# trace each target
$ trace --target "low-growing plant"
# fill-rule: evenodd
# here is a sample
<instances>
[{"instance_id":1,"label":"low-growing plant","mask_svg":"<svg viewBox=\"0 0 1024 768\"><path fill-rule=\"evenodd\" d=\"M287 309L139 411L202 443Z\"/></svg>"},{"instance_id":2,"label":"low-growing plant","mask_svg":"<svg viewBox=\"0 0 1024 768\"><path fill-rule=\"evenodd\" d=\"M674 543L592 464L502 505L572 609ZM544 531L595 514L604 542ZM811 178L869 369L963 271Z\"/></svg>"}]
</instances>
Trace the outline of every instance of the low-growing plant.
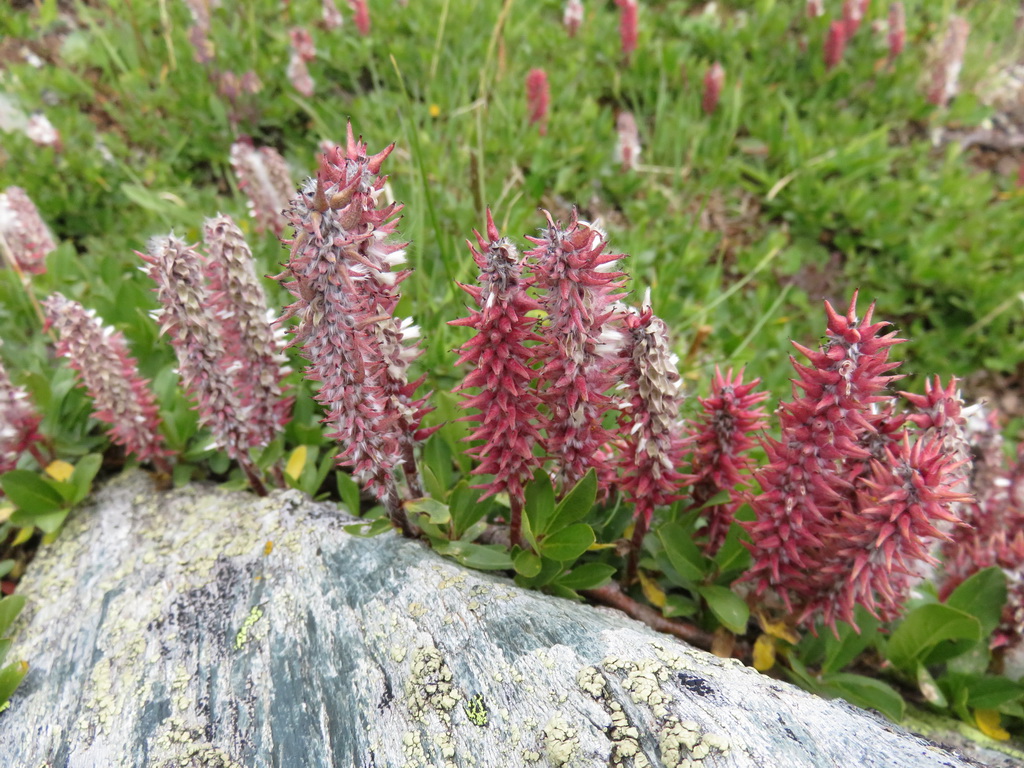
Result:
<instances>
[{"instance_id":1,"label":"low-growing plant","mask_svg":"<svg viewBox=\"0 0 1024 768\"><path fill-rule=\"evenodd\" d=\"M415 326L395 316L407 277L394 204L385 201L382 167L394 146L372 155L349 127L347 144L324 153L317 176L305 182L291 204L290 256L280 277L295 299L277 322L290 326L337 450L300 444L279 469L278 433L288 420L282 362L241 231L224 215L205 222L207 257L173 236L152 239L146 261L162 308L155 314L177 349L181 377L216 448L237 464L243 478L260 495L269 484L297 487L316 497L335 466L337 493L354 512L362 511L359 486L383 509L354 531L367 536L395 527L470 567L513 572L518 583L574 599L636 589L669 617L684 617L720 639L708 643L723 653L747 634L752 609L762 628L752 662L767 670L781 654L791 675L803 684L902 717L903 699L883 681L842 671L870 647L883 656L902 682L915 684L927 701L994 729L993 711L1020 715L1024 688L989 673L991 658L983 646L999 625L1006 646L1021 642L1020 632L1000 626L1007 580L1001 567L937 573L932 595L954 574L961 581L945 600L918 601L904 617L912 588L925 584L923 566L938 567L934 542L954 542L950 526L963 525L971 495L966 422L954 384L928 383L924 395L905 394L907 406L899 404L889 350L901 341L868 311L858 316L856 294L843 315L826 302L827 328L819 350L794 343L807 364L795 360L794 399L778 407L782 437L757 439L768 460L756 466L752 433L764 427L763 393L739 374L717 372L700 418L687 430L681 418L682 388L667 329L646 297L639 308L626 305L620 254L608 253L605 233L573 214L565 226L546 213L546 223L526 253L499 232L490 214L470 253L479 271L478 284L462 286L476 304L466 319L452 321L477 333L458 352L470 369L462 385L464 419L477 425L455 445L444 438L445 425L424 426L432 407L409 372L419 356ZM49 323L116 444L167 476L174 456L156 437L157 406L120 337L78 304L56 293L43 303ZM47 461L43 475L21 467L0 475L0 486L16 508L9 521L55 534L71 507L87 495L102 458L91 453L76 464ZM10 454L29 458L42 438L22 392L22 409L4 412ZM995 563L1001 552L996 542L976 538L973 546Z\"/></svg>"},{"instance_id":2,"label":"low-growing plant","mask_svg":"<svg viewBox=\"0 0 1024 768\"><path fill-rule=\"evenodd\" d=\"M1023 359L1016 285L1021 195L978 168L959 134L994 111L972 91L1013 27L1011 4L975 4L951 19L951 3L715 3L698 13L686 5L552 3L412 6L371 18L367 4L324 2L183 3L118 5L100 0L62 16L55 2L3 15L0 30L28 46L0 60L0 177L8 188L0 198L0 320L12 376L0 371L0 557L16 578L37 543L52 539L95 480L133 461L149 466L161 486L205 478L258 492L290 486L363 515L350 532L369 536L397 528L470 567L506 571L522 585L637 611L642 600L660 610L663 630L901 719L906 702L952 712L999 738L1024 724L1018 665L1024 598L1020 463L1005 463L991 418L961 404L955 374L1016 370ZM853 296L857 287L909 336L903 369L944 379L907 378L913 393L894 392L896 336ZM786 336L799 339L795 391L769 420L762 405L785 386ZM348 114L388 147L375 155L351 135L334 145ZM307 168L318 144L323 158L293 200L295 168ZM175 229L151 241L140 274L141 237ZM262 231L291 237L283 266L276 240ZM0 695L21 667L0 670ZM527 244L506 235L541 226ZM149 320L156 277L159 327ZM290 301L274 326L263 314ZM479 224L469 256L460 243ZM68 365L51 363L52 342Z\"/></svg>"}]
</instances>

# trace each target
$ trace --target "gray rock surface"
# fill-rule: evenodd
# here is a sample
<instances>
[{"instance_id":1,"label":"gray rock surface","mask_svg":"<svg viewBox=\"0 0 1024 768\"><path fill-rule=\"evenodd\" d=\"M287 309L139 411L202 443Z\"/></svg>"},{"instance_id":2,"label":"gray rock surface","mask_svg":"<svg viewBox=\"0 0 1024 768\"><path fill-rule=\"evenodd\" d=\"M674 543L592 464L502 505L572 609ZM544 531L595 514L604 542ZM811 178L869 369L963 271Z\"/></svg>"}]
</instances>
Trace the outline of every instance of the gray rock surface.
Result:
<instances>
[{"instance_id":1,"label":"gray rock surface","mask_svg":"<svg viewBox=\"0 0 1024 768\"><path fill-rule=\"evenodd\" d=\"M74 514L56 544L44 548L21 585L28 604L18 623L12 658L27 658L32 669L0 720L0 765L14 767L227 766L635 766L809 766L968 766L972 762L840 701L827 701L656 633L616 613L521 590L505 579L464 569L395 534L360 540L341 530L349 520L331 505L315 503L295 491L278 492L265 499L198 485L167 493L153 491L148 476L137 472L119 476Z\"/></svg>"}]
</instances>

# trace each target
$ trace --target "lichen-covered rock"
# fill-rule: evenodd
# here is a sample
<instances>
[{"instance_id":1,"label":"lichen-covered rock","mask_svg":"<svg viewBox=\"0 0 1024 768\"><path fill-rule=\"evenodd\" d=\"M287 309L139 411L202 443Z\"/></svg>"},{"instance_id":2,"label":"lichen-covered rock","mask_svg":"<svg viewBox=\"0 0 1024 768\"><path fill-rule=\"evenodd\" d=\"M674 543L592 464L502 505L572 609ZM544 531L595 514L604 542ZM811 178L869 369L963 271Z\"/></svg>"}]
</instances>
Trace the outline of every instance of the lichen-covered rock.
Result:
<instances>
[{"instance_id":1,"label":"lichen-covered rock","mask_svg":"<svg viewBox=\"0 0 1024 768\"><path fill-rule=\"evenodd\" d=\"M30 602L19 620L13 657L29 659L31 671L0 720L0 765L58 768L332 766L673 766L809 766L968 766L970 762L842 702L826 702L732 662L693 650L616 614L518 589L507 580L463 569L432 554L422 544L387 535L368 540L346 535L342 513L289 490L263 499L196 485L166 494L153 491L145 474L122 475L97 493L94 504L75 512L58 541L42 551L20 589Z\"/></svg>"}]
</instances>

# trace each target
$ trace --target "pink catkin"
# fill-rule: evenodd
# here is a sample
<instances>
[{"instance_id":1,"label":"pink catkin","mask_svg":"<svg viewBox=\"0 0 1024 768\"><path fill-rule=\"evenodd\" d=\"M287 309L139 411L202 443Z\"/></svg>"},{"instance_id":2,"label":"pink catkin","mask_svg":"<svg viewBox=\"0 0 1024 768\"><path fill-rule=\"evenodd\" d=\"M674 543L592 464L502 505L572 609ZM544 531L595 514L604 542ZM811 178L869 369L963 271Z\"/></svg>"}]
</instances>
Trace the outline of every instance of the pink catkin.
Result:
<instances>
[{"instance_id":1,"label":"pink catkin","mask_svg":"<svg viewBox=\"0 0 1024 768\"><path fill-rule=\"evenodd\" d=\"M366 36L370 34L371 24L367 0L349 0L349 5L353 12L356 26L362 36Z\"/></svg>"},{"instance_id":2,"label":"pink catkin","mask_svg":"<svg viewBox=\"0 0 1024 768\"><path fill-rule=\"evenodd\" d=\"M44 440L38 430L42 418L34 408L26 390L12 383L4 366L0 363L0 474L16 469L21 456L26 452L31 453L42 467L48 464L39 451L38 445Z\"/></svg>"},{"instance_id":3,"label":"pink catkin","mask_svg":"<svg viewBox=\"0 0 1024 768\"><path fill-rule=\"evenodd\" d=\"M293 51L290 57L286 73L289 81L299 94L307 98L311 98L315 93L315 82L309 72L306 60L297 51Z\"/></svg>"},{"instance_id":4,"label":"pink catkin","mask_svg":"<svg viewBox=\"0 0 1024 768\"><path fill-rule=\"evenodd\" d=\"M343 24L343 18L334 0L322 0L322 10L321 17L323 22L323 26L329 31L333 31L340 28Z\"/></svg>"},{"instance_id":5,"label":"pink catkin","mask_svg":"<svg viewBox=\"0 0 1024 768\"><path fill-rule=\"evenodd\" d=\"M563 24L569 37L575 37L584 19L584 7L581 0L567 0L563 14Z\"/></svg>"},{"instance_id":6,"label":"pink catkin","mask_svg":"<svg viewBox=\"0 0 1024 768\"><path fill-rule=\"evenodd\" d=\"M832 70L843 60L847 38L847 26L841 21L834 21L830 25L826 39L823 54L825 65L827 70Z\"/></svg>"},{"instance_id":7,"label":"pink catkin","mask_svg":"<svg viewBox=\"0 0 1024 768\"><path fill-rule=\"evenodd\" d=\"M434 430L422 427L426 399L413 395L422 380L408 382L408 368L421 352L410 343L419 330L393 316L400 297L396 287L411 273L392 269L404 263L404 245L388 242L396 232L399 204L377 205L386 179L378 173L394 144L371 157L362 141L355 141L350 125L346 147L336 147L323 156L317 178L309 180L293 203L290 217L296 230L286 271L279 277L297 301L288 306L281 320L298 317L294 341L309 362L307 377L321 383L316 398L326 409L325 421L343 447L337 461L348 466L388 509L393 521L411 533L401 508L396 473L401 466L415 496L421 494L412 449Z\"/></svg>"},{"instance_id":8,"label":"pink catkin","mask_svg":"<svg viewBox=\"0 0 1024 768\"><path fill-rule=\"evenodd\" d=\"M200 423L210 429L215 445L239 463L255 490L262 495L266 493L258 472L249 457L249 449L255 447L248 419L249 414L235 389L222 330L212 308L214 303L204 279L203 259L197 251L172 235L152 239L146 254L139 254L149 266L149 274L155 283L161 308L156 314L162 333L169 333L177 355L182 383L197 404Z\"/></svg>"},{"instance_id":9,"label":"pink catkin","mask_svg":"<svg viewBox=\"0 0 1024 768\"><path fill-rule=\"evenodd\" d=\"M630 571L635 570L636 555L656 509L678 500L682 477L678 471L683 449L683 429L680 415L683 393L675 355L671 351L666 324L651 311L649 293L641 309L626 312L623 317L625 339L619 354L625 403L619 420L619 433L622 437L623 449L619 464L621 471L620 487L627 501L633 505L635 523Z\"/></svg>"},{"instance_id":10,"label":"pink catkin","mask_svg":"<svg viewBox=\"0 0 1024 768\"><path fill-rule=\"evenodd\" d=\"M547 316L547 324L540 330L544 341L534 352L543 365L539 375L541 396L548 409L549 424L544 451L556 461L558 483L564 492L570 490L591 467L596 470L600 488L606 493L614 481L612 469L607 460L606 448L613 436L603 425L604 415L613 407L608 393L622 365L615 359L613 346L617 339L613 329L620 313L613 306L621 296L624 274L613 269L621 255L604 253L607 243L604 233L579 219L574 209L568 226L563 228L545 212L549 225L540 238L527 238L537 246L525 255L534 262L537 287L541 290L540 302Z\"/></svg>"},{"instance_id":11,"label":"pink catkin","mask_svg":"<svg viewBox=\"0 0 1024 768\"><path fill-rule=\"evenodd\" d=\"M474 366L455 391L478 390L474 395L464 394L463 408L478 411L463 419L478 424L467 439L480 444L468 452L480 461L473 474L494 476L490 482L476 487L485 489L485 496L507 491L510 501L512 542L518 543L524 499L524 487L542 462L534 449L541 444L540 430L544 420L539 410L540 400L532 385L535 374L530 365L533 353L525 344L541 340L534 330L537 321L529 314L540 310L540 304L526 294L532 280L523 275L523 262L514 244L501 236L488 210L486 240L475 232L478 248L469 243L472 255L481 272L477 286L460 285L478 304L468 317L448 324L472 328L477 334L460 348L458 364L470 364Z\"/></svg>"},{"instance_id":12,"label":"pink catkin","mask_svg":"<svg viewBox=\"0 0 1024 768\"><path fill-rule=\"evenodd\" d=\"M546 73L543 69L536 68L530 70L526 78L526 93L529 115L529 124L536 125L541 136L546 135L550 97L549 85Z\"/></svg>"},{"instance_id":13,"label":"pink catkin","mask_svg":"<svg viewBox=\"0 0 1024 768\"><path fill-rule=\"evenodd\" d=\"M285 364L287 359L268 319L265 293L255 274L252 253L240 229L228 216L220 215L204 222L203 233L208 259L205 266L211 300L211 310L219 321L225 343L226 365L231 372L252 432L251 445L266 446L283 430L289 419L292 399L283 397L284 387L283 381L289 370Z\"/></svg>"},{"instance_id":14,"label":"pink catkin","mask_svg":"<svg viewBox=\"0 0 1024 768\"><path fill-rule=\"evenodd\" d=\"M867 13L870 0L845 0L842 9L842 18L845 29L845 36L846 40L852 39L860 27Z\"/></svg>"},{"instance_id":15,"label":"pink catkin","mask_svg":"<svg viewBox=\"0 0 1024 768\"><path fill-rule=\"evenodd\" d=\"M250 215L254 220L256 232L262 232L268 228L280 236L287 222L283 213L296 191L286 161L273 147L256 148L248 137L243 136L231 145L230 162L236 176L240 190L247 195Z\"/></svg>"},{"instance_id":16,"label":"pink catkin","mask_svg":"<svg viewBox=\"0 0 1024 768\"><path fill-rule=\"evenodd\" d=\"M146 381L139 374L137 361L130 355L123 334L102 323L93 311L87 310L80 304L56 292L43 303L48 324L58 335L57 354L67 359L94 403L93 417L111 426L108 433L114 443L143 462L151 462L163 472L169 472L171 468L167 460L170 453L165 446L159 427L158 407Z\"/></svg>"},{"instance_id":17,"label":"pink catkin","mask_svg":"<svg viewBox=\"0 0 1024 768\"><path fill-rule=\"evenodd\" d=\"M616 0L616 4L620 10L619 29L621 50L625 64L629 63L637 47L638 35L638 0Z\"/></svg>"},{"instance_id":18,"label":"pink catkin","mask_svg":"<svg viewBox=\"0 0 1024 768\"><path fill-rule=\"evenodd\" d=\"M618 114L616 122L617 132L617 139L614 153L616 161L620 163L623 170L632 170L638 166L642 149L639 138L639 133L636 121L632 113L624 111Z\"/></svg>"},{"instance_id":19,"label":"pink catkin","mask_svg":"<svg viewBox=\"0 0 1024 768\"><path fill-rule=\"evenodd\" d=\"M316 57L316 48L311 34L307 29L300 27L296 27L289 30L289 37L293 51L305 62L313 61Z\"/></svg>"},{"instance_id":20,"label":"pink catkin","mask_svg":"<svg viewBox=\"0 0 1024 768\"><path fill-rule=\"evenodd\" d=\"M965 498L955 490L957 464L940 450L940 441L926 434L912 442L902 427L915 424L894 411L894 398L884 390L896 377L888 372L899 364L888 361L889 348L900 341L891 333L882 334L885 323L871 323L872 307L862 320L856 317L856 295L846 315L840 317L826 301L829 322L825 342L819 352L794 344L808 360L808 366L792 361L799 377L794 383L795 399L779 408L783 439L763 441L771 462L757 473L763 492L750 500L757 519L746 526L751 536L754 564L746 578L754 580L759 593L771 586L801 623L820 617L834 630L837 619L854 624L854 610L858 604L883 620L897 616L920 563L933 563L926 543L946 535L936 525L957 522L952 506Z\"/></svg>"},{"instance_id":21,"label":"pink catkin","mask_svg":"<svg viewBox=\"0 0 1024 768\"><path fill-rule=\"evenodd\" d=\"M889 62L894 61L903 51L906 38L906 29L905 12L903 2L892 2L889 9L887 39L889 51Z\"/></svg>"},{"instance_id":22,"label":"pink catkin","mask_svg":"<svg viewBox=\"0 0 1024 768\"><path fill-rule=\"evenodd\" d=\"M970 29L969 23L962 17L954 15L950 19L946 35L938 54L932 64L932 75L927 97L929 102L937 106L945 106L956 95L959 85L959 79Z\"/></svg>"},{"instance_id":23,"label":"pink catkin","mask_svg":"<svg viewBox=\"0 0 1024 768\"><path fill-rule=\"evenodd\" d=\"M705 75L703 83L702 108L705 114L709 115L713 114L717 107L724 84L725 78L725 74L724 70L719 62L714 62Z\"/></svg>"},{"instance_id":24,"label":"pink catkin","mask_svg":"<svg viewBox=\"0 0 1024 768\"><path fill-rule=\"evenodd\" d=\"M27 273L40 274L46 272L45 257L56 249L56 243L50 231L35 205L24 190L19 187L10 186L0 196L0 247L3 251L4 260L11 257L19 269Z\"/></svg>"},{"instance_id":25,"label":"pink catkin","mask_svg":"<svg viewBox=\"0 0 1024 768\"><path fill-rule=\"evenodd\" d=\"M765 411L760 405L769 394L756 391L760 378L744 384L742 370L734 375L731 369L724 374L716 367L709 397L699 399L703 411L697 422L691 427L687 442L692 448L691 475L684 479L691 487L692 507L700 509L721 491L730 491L731 501L705 508L702 514L708 521L707 552L712 554L718 550L725 539L752 469L752 460L747 452L757 444L752 434L766 429Z\"/></svg>"}]
</instances>

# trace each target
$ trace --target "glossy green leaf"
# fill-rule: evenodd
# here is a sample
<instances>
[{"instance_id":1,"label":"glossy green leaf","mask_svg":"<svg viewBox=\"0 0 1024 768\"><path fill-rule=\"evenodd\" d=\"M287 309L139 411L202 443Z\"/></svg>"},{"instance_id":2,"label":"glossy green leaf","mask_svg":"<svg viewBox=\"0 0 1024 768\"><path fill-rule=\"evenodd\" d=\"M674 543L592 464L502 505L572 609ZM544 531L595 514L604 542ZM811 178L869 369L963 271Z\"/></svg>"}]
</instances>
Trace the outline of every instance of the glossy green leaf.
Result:
<instances>
[{"instance_id":1,"label":"glossy green leaf","mask_svg":"<svg viewBox=\"0 0 1024 768\"><path fill-rule=\"evenodd\" d=\"M972 615L980 622L982 635L990 635L1000 623L1002 613L1007 597L1007 580L1002 568L991 567L980 570L961 583L946 600L946 605Z\"/></svg>"},{"instance_id":2,"label":"glossy green leaf","mask_svg":"<svg viewBox=\"0 0 1024 768\"><path fill-rule=\"evenodd\" d=\"M24 607L26 600L24 596L17 594L13 594L0 599L0 637L6 636L7 631L16 617Z\"/></svg>"},{"instance_id":3,"label":"glossy green leaf","mask_svg":"<svg viewBox=\"0 0 1024 768\"><path fill-rule=\"evenodd\" d=\"M371 538L381 534L393 528L390 521L387 517L382 517L367 523L356 523L343 526L343 528L348 534L362 538Z\"/></svg>"},{"instance_id":4,"label":"glossy green leaf","mask_svg":"<svg viewBox=\"0 0 1024 768\"><path fill-rule=\"evenodd\" d=\"M980 622L974 616L947 605L937 604L928 604L919 607L910 612L893 632L887 645L887 656L894 665L908 673L914 673L918 661L923 659L941 643L956 640L980 640L982 636Z\"/></svg>"},{"instance_id":5,"label":"glossy green leaf","mask_svg":"<svg viewBox=\"0 0 1024 768\"><path fill-rule=\"evenodd\" d=\"M455 486L449 497L449 507L453 526L457 539L464 532L486 516L490 506L490 500L480 502L481 489L470 488L468 481L462 480Z\"/></svg>"},{"instance_id":6,"label":"glossy green leaf","mask_svg":"<svg viewBox=\"0 0 1024 768\"><path fill-rule=\"evenodd\" d=\"M685 581L694 583L699 582L703 579L709 569L709 560L702 555L689 532L682 525L672 522L663 525L658 530L657 535L664 547L665 553L674 569Z\"/></svg>"},{"instance_id":7,"label":"glossy green leaf","mask_svg":"<svg viewBox=\"0 0 1024 768\"><path fill-rule=\"evenodd\" d=\"M665 605L662 609L663 615L670 618L677 617L688 617L697 614L699 607L698 603L694 600L688 597L677 594L667 594L665 600Z\"/></svg>"},{"instance_id":8,"label":"glossy green leaf","mask_svg":"<svg viewBox=\"0 0 1024 768\"><path fill-rule=\"evenodd\" d=\"M557 505L552 518L546 529L536 533L552 533L562 529L585 518L592 510L596 499L597 487L596 472L592 467L566 496Z\"/></svg>"},{"instance_id":9,"label":"glossy green leaf","mask_svg":"<svg viewBox=\"0 0 1024 768\"><path fill-rule=\"evenodd\" d=\"M60 493L45 480L34 472L23 470L13 470L0 476L0 486L12 502L18 506L19 510L31 516L47 514L60 509L64 505L64 500Z\"/></svg>"},{"instance_id":10,"label":"glossy green leaf","mask_svg":"<svg viewBox=\"0 0 1024 768\"><path fill-rule=\"evenodd\" d=\"M18 661L6 666L0 670L0 703L7 701L14 692L27 673L29 668L28 662Z\"/></svg>"},{"instance_id":11,"label":"glossy green leaf","mask_svg":"<svg viewBox=\"0 0 1024 768\"><path fill-rule=\"evenodd\" d=\"M437 551L453 558L467 567L479 570L513 570L513 564L510 554L505 548L495 545L483 545L459 541L453 541L443 547L439 547Z\"/></svg>"},{"instance_id":12,"label":"glossy green leaf","mask_svg":"<svg viewBox=\"0 0 1024 768\"><path fill-rule=\"evenodd\" d=\"M78 504L87 497L91 490L93 481L102 466L103 458L101 454L91 453L84 456L77 461L69 483L74 487L73 504Z\"/></svg>"},{"instance_id":13,"label":"glossy green leaf","mask_svg":"<svg viewBox=\"0 0 1024 768\"><path fill-rule=\"evenodd\" d=\"M448 505L431 498L421 498L404 502L405 509L410 513L418 515L425 515L430 524L437 525L443 525L450 522L451 517Z\"/></svg>"},{"instance_id":14,"label":"glossy green leaf","mask_svg":"<svg viewBox=\"0 0 1024 768\"><path fill-rule=\"evenodd\" d=\"M529 518L531 529L535 535L540 535L546 530L555 510L555 498L554 489L549 476L543 470L539 469L534 472L534 479L525 487L524 498L525 515Z\"/></svg>"},{"instance_id":15,"label":"glossy green leaf","mask_svg":"<svg viewBox=\"0 0 1024 768\"><path fill-rule=\"evenodd\" d=\"M743 634L746 630L749 617L749 608L744 600L733 592L729 588L715 585L697 587L697 590L707 603L710 610L723 626L737 634Z\"/></svg>"},{"instance_id":16,"label":"glossy green leaf","mask_svg":"<svg viewBox=\"0 0 1024 768\"><path fill-rule=\"evenodd\" d=\"M898 692L890 686L880 680L860 675L845 673L838 673L825 677L824 691L840 696L856 706L876 710L895 722L901 721L905 715L906 704Z\"/></svg>"},{"instance_id":17,"label":"glossy green leaf","mask_svg":"<svg viewBox=\"0 0 1024 768\"><path fill-rule=\"evenodd\" d=\"M10 520L14 525L25 527L37 527L48 535L57 531L65 521L69 513L69 509L61 509L56 511L40 514L29 514L20 509L12 514Z\"/></svg>"},{"instance_id":18,"label":"glossy green leaf","mask_svg":"<svg viewBox=\"0 0 1024 768\"><path fill-rule=\"evenodd\" d=\"M338 491L345 509L352 515L359 516L361 509L361 495L359 486L353 478L348 474L339 470L335 474Z\"/></svg>"},{"instance_id":19,"label":"glossy green leaf","mask_svg":"<svg viewBox=\"0 0 1024 768\"><path fill-rule=\"evenodd\" d=\"M939 708L944 708L948 706L948 702L945 694L925 665L918 664L915 672L915 676L918 688L923 698L929 703Z\"/></svg>"},{"instance_id":20,"label":"glossy green leaf","mask_svg":"<svg viewBox=\"0 0 1024 768\"><path fill-rule=\"evenodd\" d=\"M540 552L543 556L559 562L569 562L577 559L595 542L596 538L593 530L589 525L582 523L576 523L547 536L539 543Z\"/></svg>"},{"instance_id":21,"label":"glossy green leaf","mask_svg":"<svg viewBox=\"0 0 1024 768\"><path fill-rule=\"evenodd\" d=\"M580 590L595 589L608 583L616 571L615 567L602 563L592 562L579 565L557 579L557 583L573 590Z\"/></svg>"},{"instance_id":22,"label":"glossy green leaf","mask_svg":"<svg viewBox=\"0 0 1024 768\"><path fill-rule=\"evenodd\" d=\"M822 632L825 645L825 658L821 671L826 674L838 672L851 662L875 641L880 622L861 606L856 607L855 616L860 632L855 631L853 627L843 622L838 623L838 639L830 632Z\"/></svg>"},{"instance_id":23,"label":"glossy green leaf","mask_svg":"<svg viewBox=\"0 0 1024 768\"><path fill-rule=\"evenodd\" d=\"M436 488L427 487L431 494L440 499L452 487L454 479L454 471L452 461L452 451L443 437L435 432L426 442L423 446L421 464L430 470L431 475L436 484Z\"/></svg>"},{"instance_id":24,"label":"glossy green leaf","mask_svg":"<svg viewBox=\"0 0 1024 768\"><path fill-rule=\"evenodd\" d=\"M13 569L16 562L12 559L6 559L4 560L0 560L0 578L7 576Z\"/></svg>"},{"instance_id":25,"label":"glossy green leaf","mask_svg":"<svg viewBox=\"0 0 1024 768\"><path fill-rule=\"evenodd\" d=\"M535 577L541 572L542 566L542 559L530 550L524 550L517 553L513 560L514 567L517 573L529 578Z\"/></svg>"}]
</instances>

